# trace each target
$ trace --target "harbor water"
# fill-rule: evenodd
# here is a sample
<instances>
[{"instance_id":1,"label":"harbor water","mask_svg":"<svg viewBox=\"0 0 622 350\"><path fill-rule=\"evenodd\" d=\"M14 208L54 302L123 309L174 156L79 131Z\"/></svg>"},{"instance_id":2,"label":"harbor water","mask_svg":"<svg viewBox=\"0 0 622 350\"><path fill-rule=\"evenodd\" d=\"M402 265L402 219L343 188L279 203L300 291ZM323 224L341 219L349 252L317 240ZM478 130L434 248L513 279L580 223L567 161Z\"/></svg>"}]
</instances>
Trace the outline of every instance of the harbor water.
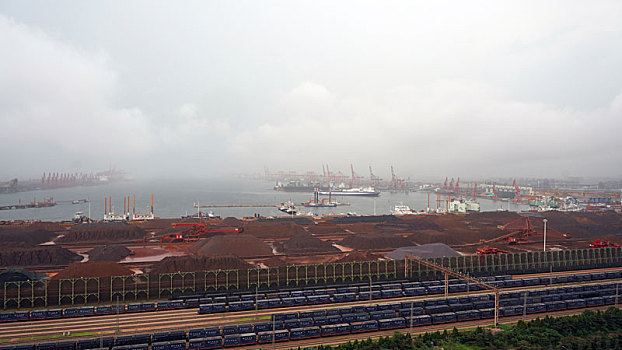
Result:
<instances>
[{"instance_id":1,"label":"harbor water","mask_svg":"<svg viewBox=\"0 0 622 350\"><path fill-rule=\"evenodd\" d=\"M95 186L86 186L48 190L41 190L0 195L0 206L35 200L41 201L48 197L53 197L56 202L63 202L53 207L7 210L0 210L0 220L31 220L54 221L71 220L77 211L81 211L87 216L89 212L89 203L70 204L72 200L89 199L91 216L94 220L102 220L104 212L104 198L112 197L113 208L116 213L123 212L123 197L135 195L136 213L147 213L150 209L150 195L154 193L154 212L157 217L166 218L175 218L183 215L197 213L194 204L209 205L274 205L274 207L233 207L203 208L202 212L211 211L222 217L242 217L257 214L264 216L275 216L286 215L277 209L278 204L289 201L299 204L313 199L313 193L282 192L273 190L274 182L240 179L208 180L151 180L114 183ZM382 192L379 197L356 197L352 196L334 197L334 200L351 205L326 208L312 208L297 206L301 212L322 215L352 212L361 215L390 214L394 206L404 204L417 211L426 210L428 198L427 192ZM482 211L495 211L500 209L514 211L526 210L530 207L505 201L495 201L488 199L478 198ZM437 206L437 193L430 193L430 207L434 210ZM446 208L446 202L441 202L439 206Z\"/></svg>"}]
</instances>

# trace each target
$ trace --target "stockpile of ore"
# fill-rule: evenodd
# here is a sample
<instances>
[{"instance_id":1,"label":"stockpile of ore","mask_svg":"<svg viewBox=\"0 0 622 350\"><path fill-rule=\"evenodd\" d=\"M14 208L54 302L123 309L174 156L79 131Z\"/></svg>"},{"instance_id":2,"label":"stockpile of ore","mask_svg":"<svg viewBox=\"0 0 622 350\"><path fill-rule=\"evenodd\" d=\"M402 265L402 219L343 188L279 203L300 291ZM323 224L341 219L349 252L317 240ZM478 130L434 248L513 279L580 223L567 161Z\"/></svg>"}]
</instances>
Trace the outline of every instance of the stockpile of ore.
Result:
<instances>
[{"instance_id":1,"label":"stockpile of ore","mask_svg":"<svg viewBox=\"0 0 622 350\"><path fill-rule=\"evenodd\" d=\"M116 262L121 260L130 255L131 250L123 246L117 245L102 245L104 246L99 246L85 253L89 256L89 261L112 261Z\"/></svg>"},{"instance_id":2,"label":"stockpile of ore","mask_svg":"<svg viewBox=\"0 0 622 350\"><path fill-rule=\"evenodd\" d=\"M302 233L297 233L287 240L282 242L278 242L274 244L277 251L287 254L310 254L317 253L335 252L340 251L329 242L324 241L309 234L309 233L304 232Z\"/></svg>"},{"instance_id":3,"label":"stockpile of ore","mask_svg":"<svg viewBox=\"0 0 622 350\"><path fill-rule=\"evenodd\" d=\"M143 240L147 233L141 228L133 225L122 223L86 223L73 226L70 231L64 234L64 236L58 239L58 243L89 242L111 242Z\"/></svg>"},{"instance_id":4,"label":"stockpile of ore","mask_svg":"<svg viewBox=\"0 0 622 350\"><path fill-rule=\"evenodd\" d=\"M61 232L66 231L66 228L54 222L37 222L30 225L29 226L30 229L41 229L54 232Z\"/></svg>"},{"instance_id":5,"label":"stockpile of ore","mask_svg":"<svg viewBox=\"0 0 622 350\"><path fill-rule=\"evenodd\" d=\"M381 259L381 256L367 251L352 251L343 256L331 261L337 263L352 262L363 261L375 261Z\"/></svg>"},{"instance_id":6,"label":"stockpile of ore","mask_svg":"<svg viewBox=\"0 0 622 350\"><path fill-rule=\"evenodd\" d=\"M374 227L378 224L374 223L347 223L345 224L339 224L339 228L340 226L344 231L348 231L352 233L374 233L378 230Z\"/></svg>"},{"instance_id":7,"label":"stockpile of ore","mask_svg":"<svg viewBox=\"0 0 622 350\"><path fill-rule=\"evenodd\" d=\"M125 276L134 274L131 270L117 263L109 261L102 261L94 262L88 261L90 262L78 263L72 264L51 278L54 279L66 279L86 277L98 277L121 276Z\"/></svg>"},{"instance_id":8,"label":"stockpile of ore","mask_svg":"<svg viewBox=\"0 0 622 350\"><path fill-rule=\"evenodd\" d=\"M547 227L563 233L570 233L575 238L595 239L609 235L622 236L622 216L616 213L573 213L552 211L541 214L548 220ZM543 225L541 219L535 218L531 221L541 230Z\"/></svg>"},{"instance_id":9,"label":"stockpile of ore","mask_svg":"<svg viewBox=\"0 0 622 350\"><path fill-rule=\"evenodd\" d=\"M342 234L346 234L346 232L343 228L338 225L329 223L323 223L325 222L312 225L307 225L306 228L308 232L317 235L329 235Z\"/></svg>"},{"instance_id":10,"label":"stockpile of ore","mask_svg":"<svg viewBox=\"0 0 622 350\"><path fill-rule=\"evenodd\" d=\"M395 233L402 233L413 232L421 230L435 230L440 231L444 229L435 222L437 217L418 215L406 215L399 218L399 220L376 224L374 228L380 232Z\"/></svg>"},{"instance_id":11,"label":"stockpile of ore","mask_svg":"<svg viewBox=\"0 0 622 350\"><path fill-rule=\"evenodd\" d=\"M396 236L388 233L370 233L366 234L356 234L348 236L339 242L340 245L355 249L364 250L380 249L395 248L412 245L411 240L400 236Z\"/></svg>"},{"instance_id":12,"label":"stockpile of ore","mask_svg":"<svg viewBox=\"0 0 622 350\"><path fill-rule=\"evenodd\" d=\"M249 264L239 257L231 255L223 255L221 256L202 257L194 256L168 257L154 264L149 272L154 273L168 273L182 271L188 272L197 271L214 270L247 269L255 266Z\"/></svg>"},{"instance_id":13,"label":"stockpile of ore","mask_svg":"<svg viewBox=\"0 0 622 350\"><path fill-rule=\"evenodd\" d=\"M63 265L82 260L81 256L61 247L53 245L49 246L42 246L25 243L9 242L5 242L0 248L0 266L6 267L15 266L42 266Z\"/></svg>"},{"instance_id":14,"label":"stockpile of ore","mask_svg":"<svg viewBox=\"0 0 622 350\"><path fill-rule=\"evenodd\" d=\"M298 233L306 232L303 227L295 223L290 223L286 222L284 223L264 221L265 222L248 222L243 225L244 233L252 235L261 238L286 238Z\"/></svg>"},{"instance_id":15,"label":"stockpile of ore","mask_svg":"<svg viewBox=\"0 0 622 350\"><path fill-rule=\"evenodd\" d=\"M245 223L241 220L234 217L226 217L226 218L222 220L222 224L223 224L230 227L238 228L243 226L244 224Z\"/></svg>"},{"instance_id":16,"label":"stockpile of ore","mask_svg":"<svg viewBox=\"0 0 622 350\"><path fill-rule=\"evenodd\" d=\"M51 241L53 239L58 235L51 231L43 229L37 228L0 228L0 241L3 245L9 242L27 243L33 245L35 245Z\"/></svg>"},{"instance_id":17,"label":"stockpile of ore","mask_svg":"<svg viewBox=\"0 0 622 350\"><path fill-rule=\"evenodd\" d=\"M180 221L180 219L163 219L159 218L161 219L148 220L138 224L138 227L142 228L142 229L147 231L164 229L172 226L170 225Z\"/></svg>"},{"instance_id":18,"label":"stockpile of ore","mask_svg":"<svg viewBox=\"0 0 622 350\"><path fill-rule=\"evenodd\" d=\"M200 256L212 256L225 254L229 254L241 257L255 257L272 255L272 250L269 245L256 237L248 234L228 234L199 240L191 247L191 251Z\"/></svg>"},{"instance_id":19,"label":"stockpile of ore","mask_svg":"<svg viewBox=\"0 0 622 350\"><path fill-rule=\"evenodd\" d=\"M28 281L41 280L47 277L47 274L28 271L22 268L12 268L10 269L6 269L0 272L0 284L8 282Z\"/></svg>"},{"instance_id":20,"label":"stockpile of ore","mask_svg":"<svg viewBox=\"0 0 622 350\"><path fill-rule=\"evenodd\" d=\"M268 267L277 267L286 266L288 265L287 262L280 257L275 256L261 262Z\"/></svg>"}]
</instances>

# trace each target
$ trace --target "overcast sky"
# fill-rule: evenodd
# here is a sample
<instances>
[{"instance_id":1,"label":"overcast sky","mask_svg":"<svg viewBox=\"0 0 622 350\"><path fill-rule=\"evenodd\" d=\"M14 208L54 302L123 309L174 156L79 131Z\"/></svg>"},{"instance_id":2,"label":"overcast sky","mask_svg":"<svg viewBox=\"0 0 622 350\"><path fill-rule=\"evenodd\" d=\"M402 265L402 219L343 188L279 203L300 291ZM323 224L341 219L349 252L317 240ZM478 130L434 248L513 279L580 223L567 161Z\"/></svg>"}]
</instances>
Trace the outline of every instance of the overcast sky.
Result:
<instances>
[{"instance_id":1,"label":"overcast sky","mask_svg":"<svg viewBox=\"0 0 622 350\"><path fill-rule=\"evenodd\" d=\"M621 176L622 164L622 1L194 1L4 1L0 2L0 158L0 179L37 177L44 171L100 170L111 165L140 177L202 176L238 172L263 172L263 168L320 171L322 163L346 172L351 162L363 176L371 164L377 174L387 178L390 164L404 177L433 176L489 177L498 176Z\"/></svg>"}]
</instances>

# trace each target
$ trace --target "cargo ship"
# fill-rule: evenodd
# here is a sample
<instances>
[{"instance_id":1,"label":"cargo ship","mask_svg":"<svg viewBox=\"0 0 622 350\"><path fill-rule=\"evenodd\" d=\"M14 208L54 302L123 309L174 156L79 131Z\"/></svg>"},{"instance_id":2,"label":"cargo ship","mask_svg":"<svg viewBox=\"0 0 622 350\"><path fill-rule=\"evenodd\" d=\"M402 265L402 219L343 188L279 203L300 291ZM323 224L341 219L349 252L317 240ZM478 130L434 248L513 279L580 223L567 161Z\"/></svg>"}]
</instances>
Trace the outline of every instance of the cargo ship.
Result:
<instances>
[{"instance_id":1,"label":"cargo ship","mask_svg":"<svg viewBox=\"0 0 622 350\"><path fill-rule=\"evenodd\" d=\"M322 191L328 191L329 187L317 182L312 182L308 183L300 181L290 181L284 184L278 181L274 187L274 190L288 192L314 192L316 189Z\"/></svg>"},{"instance_id":2,"label":"cargo ship","mask_svg":"<svg viewBox=\"0 0 622 350\"><path fill-rule=\"evenodd\" d=\"M361 187L359 188L352 188L346 189L334 188L329 191L321 191L318 193L322 195L343 196L369 196L376 197L380 195L380 192L375 190L373 187Z\"/></svg>"}]
</instances>

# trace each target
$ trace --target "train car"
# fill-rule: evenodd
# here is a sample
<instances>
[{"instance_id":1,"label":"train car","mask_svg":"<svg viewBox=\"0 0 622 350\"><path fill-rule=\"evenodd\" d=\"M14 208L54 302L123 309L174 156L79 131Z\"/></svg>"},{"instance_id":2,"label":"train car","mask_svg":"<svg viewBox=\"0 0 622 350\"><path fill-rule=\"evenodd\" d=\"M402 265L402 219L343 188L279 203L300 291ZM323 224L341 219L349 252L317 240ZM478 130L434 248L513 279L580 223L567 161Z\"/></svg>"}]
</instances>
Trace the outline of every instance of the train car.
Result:
<instances>
[{"instance_id":1,"label":"train car","mask_svg":"<svg viewBox=\"0 0 622 350\"><path fill-rule=\"evenodd\" d=\"M203 348L201 349L211 349L222 348L223 346L223 338L219 336L212 336L214 337L209 337L203 338Z\"/></svg>"},{"instance_id":2,"label":"train car","mask_svg":"<svg viewBox=\"0 0 622 350\"><path fill-rule=\"evenodd\" d=\"M527 310L527 314L539 313L547 311L546 305L542 303L535 303L533 304L528 304L526 310Z\"/></svg>"},{"instance_id":3,"label":"train car","mask_svg":"<svg viewBox=\"0 0 622 350\"><path fill-rule=\"evenodd\" d=\"M447 313L443 313L435 314L431 315L432 320L432 324L438 324L456 322L456 313L452 312L445 312Z\"/></svg>"},{"instance_id":4,"label":"train car","mask_svg":"<svg viewBox=\"0 0 622 350\"><path fill-rule=\"evenodd\" d=\"M379 311L392 310L394 311L400 309L401 305L401 303L388 303L384 304L378 304L377 306L377 310Z\"/></svg>"},{"instance_id":5,"label":"train car","mask_svg":"<svg viewBox=\"0 0 622 350\"><path fill-rule=\"evenodd\" d=\"M151 350L169 350L169 343L167 342L153 342L151 346Z\"/></svg>"},{"instance_id":6,"label":"train car","mask_svg":"<svg viewBox=\"0 0 622 350\"><path fill-rule=\"evenodd\" d=\"M412 308L402 308L398 310L399 317L410 317L411 315L416 316L425 314L423 308L419 307L414 307Z\"/></svg>"},{"instance_id":7,"label":"train car","mask_svg":"<svg viewBox=\"0 0 622 350\"><path fill-rule=\"evenodd\" d=\"M401 328L405 328L406 324L405 318L401 317L393 317L395 318L386 319L382 319L378 320L378 329L383 330Z\"/></svg>"},{"instance_id":8,"label":"train car","mask_svg":"<svg viewBox=\"0 0 622 350\"><path fill-rule=\"evenodd\" d=\"M466 292L467 290L467 284L452 284L448 285L448 291L451 293L462 292Z\"/></svg>"},{"instance_id":9,"label":"train car","mask_svg":"<svg viewBox=\"0 0 622 350\"><path fill-rule=\"evenodd\" d=\"M254 302L250 301L235 301L233 302L229 302L228 307L228 311L242 311L253 310L254 308Z\"/></svg>"},{"instance_id":10,"label":"train car","mask_svg":"<svg viewBox=\"0 0 622 350\"><path fill-rule=\"evenodd\" d=\"M341 316L342 320L346 323L361 322L366 321L370 319L370 314L366 313L353 313L349 314L345 314Z\"/></svg>"},{"instance_id":11,"label":"train car","mask_svg":"<svg viewBox=\"0 0 622 350\"><path fill-rule=\"evenodd\" d=\"M519 299L501 299L499 302L499 306L502 307L514 306L523 304L523 300Z\"/></svg>"},{"instance_id":12,"label":"train car","mask_svg":"<svg viewBox=\"0 0 622 350\"><path fill-rule=\"evenodd\" d=\"M435 314L439 314L451 312L451 308L447 305L434 305L432 306L426 306L424 312L429 315Z\"/></svg>"},{"instance_id":13,"label":"train car","mask_svg":"<svg viewBox=\"0 0 622 350\"><path fill-rule=\"evenodd\" d=\"M221 337L222 334L220 328L218 327L206 327L208 328L204 328L205 336L206 338L217 337Z\"/></svg>"},{"instance_id":14,"label":"train car","mask_svg":"<svg viewBox=\"0 0 622 350\"><path fill-rule=\"evenodd\" d=\"M544 302L544 299L543 302L546 306L546 310L548 311L552 311L563 310L567 309L566 304L564 301L556 300L558 301L552 301Z\"/></svg>"},{"instance_id":15,"label":"train car","mask_svg":"<svg viewBox=\"0 0 622 350\"><path fill-rule=\"evenodd\" d=\"M390 289L386 290L381 290L381 298L392 298L401 297L403 296L403 292L402 289Z\"/></svg>"},{"instance_id":16,"label":"train car","mask_svg":"<svg viewBox=\"0 0 622 350\"><path fill-rule=\"evenodd\" d=\"M477 310L480 314L480 318L483 319L494 318L494 309L479 309L481 310Z\"/></svg>"},{"instance_id":17,"label":"train car","mask_svg":"<svg viewBox=\"0 0 622 350\"><path fill-rule=\"evenodd\" d=\"M430 287L426 287L427 291L426 294L440 294L444 293L445 289L445 287L443 286L428 286Z\"/></svg>"},{"instance_id":18,"label":"train car","mask_svg":"<svg viewBox=\"0 0 622 350\"><path fill-rule=\"evenodd\" d=\"M272 331L268 332L262 332L257 334L257 343L271 343L272 341L277 342L288 341L289 339L289 331L287 330L277 330L273 332Z\"/></svg>"},{"instance_id":19,"label":"train car","mask_svg":"<svg viewBox=\"0 0 622 350\"><path fill-rule=\"evenodd\" d=\"M364 291L366 292L359 292L359 300L370 300L370 295L369 291ZM372 299L381 299L382 295L381 291L377 290L379 291L372 291L371 296Z\"/></svg>"},{"instance_id":20,"label":"train car","mask_svg":"<svg viewBox=\"0 0 622 350\"><path fill-rule=\"evenodd\" d=\"M320 329L321 336L333 336L349 334L350 332L350 324L348 323L340 323L342 324L338 324L321 326Z\"/></svg>"},{"instance_id":21,"label":"train car","mask_svg":"<svg viewBox=\"0 0 622 350\"><path fill-rule=\"evenodd\" d=\"M459 311L455 312L455 315L456 321L463 321L480 319L480 312L477 310L465 310L463 311Z\"/></svg>"},{"instance_id":22,"label":"train car","mask_svg":"<svg viewBox=\"0 0 622 350\"><path fill-rule=\"evenodd\" d=\"M334 294L340 294L353 293L355 294L359 292L359 287L355 287L351 286L352 287L337 287L336 289L336 293Z\"/></svg>"},{"instance_id":23,"label":"train car","mask_svg":"<svg viewBox=\"0 0 622 350\"><path fill-rule=\"evenodd\" d=\"M284 320L284 327L287 329L301 328L300 325L300 323L298 319L287 319L289 320Z\"/></svg>"},{"instance_id":24,"label":"train car","mask_svg":"<svg viewBox=\"0 0 622 350\"><path fill-rule=\"evenodd\" d=\"M297 328L290 329L290 334L289 336L290 340L296 340L314 338L319 337L321 336L320 327L316 326L311 326L313 327Z\"/></svg>"},{"instance_id":25,"label":"train car","mask_svg":"<svg viewBox=\"0 0 622 350\"><path fill-rule=\"evenodd\" d=\"M299 320L299 327L310 327L314 325L314 323L313 318L302 318L300 319Z\"/></svg>"},{"instance_id":26,"label":"train car","mask_svg":"<svg viewBox=\"0 0 622 350\"><path fill-rule=\"evenodd\" d=\"M408 288L404 288L404 295L407 296L416 296L425 295L426 293L426 289L423 287L410 287Z\"/></svg>"},{"instance_id":27,"label":"train car","mask_svg":"<svg viewBox=\"0 0 622 350\"><path fill-rule=\"evenodd\" d=\"M604 299L601 297L594 297L590 298L586 298L585 301L587 307L601 306L604 305Z\"/></svg>"},{"instance_id":28,"label":"train car","mask_svg":"<svg viewBox=\"0 0 622 350\"><path fill-rule=\"evenodd\" d=\"M342 323L342 316L338 315L335 315L331 316L327 316L326 319L327 324L335 324Z\"/></svg>"},{"instance_id":29,"label":"train car","mask_svg":"<svg viewBox=\"0 0 622 350\"><path fill-rule=\"evenodd\" d=\"M222 335L225 336L231 335L234 334L238 334L238 326L236 325L224 325L226 326L221 326Z\"/></svg>"},{"instance_id":30,"label":"train car","mask_svg":"<svg viewBox=\"0 0 622 350\"><path fill-rule=\"evenodd\" d=\"M189 329L188 334L188 338L189 340L194 339L200 339L205 338L205 329L203 328L196 328L192 329Z\"/></svg>"},{"instance_id":31,"label":"train car","mask_svg":"<svg viewBox=\"0 0 622 350\"><path fill-rule=\"evenodd\" d=\"M400 302L400 309L402 309L414 307L418 307L423 308L424 304L424 301L422 300L418 300L414 301Z\"/></svg>"},{"instance_id":32,"label":"train car","mask_svg":"<svg viewBox=\"0 0 622 350\"><path fill-rule=\"evenodd\" d=\"M326 316L341 315L340 309L338 308L334 308L332 309L327 309L325 315Z\"/></svg>"},{"instance_id":33,"label":"train car","mask_svg":"<svg viewBox=\"0 0 622 350\"><path fill-rule=\"evenodd\" d=\"M350 329L351 333L357 333L370 332L377 331L378 329L378 322L375 320L372 320L368 321L351 323L350 325Z\"/></svg>"},{"instance_id":34,"label":"train car","mask_svg":"<svg viewBox=\"0 0 622 350\"><path fill-rule=\"evenodd\" d=\"M321 304L330 303L331 301L330 295L325 294L323 295L315 295L307 296L307 304L310 305Z\"/></svg>"},{"instance_id":35,"label":"train car","mask_svg":"<svg viewBox=\"0 0 622 350\"><path fill-rule=\"evenodd\" d=\"M390 319L395 318L396 314L394 310L385 310L383 311L374 311L369 313L369 317L371 320Z\"/></svg>"},{"instance_id":36,"label":"train car","mask_svg":"<svg viewBox=\"0 0 622 350\"><path fill-rule=\"evenodd\" d=\"M270 298L272 299L258 300L257 302L257 306L259 309L274 308L281 306L281 299L275 298Z\"/></svg>"},{"instance_id":37,"label":"train car","mask_svg":"<svg viewBox=\"0 0 622 350\"><path fill-rule=\"evenodd\" d=\"M255 333L253 324L239 324L238 327L238 333L240 334L251 333Z\"/></svg>"},{"instance_id":38,"label":"train car","mask_svg":"<svg viewBox=\"0 0 622 350\"><path fill-rule=\"evenodd\" d=\"M228 335L225 335L224 337L224 341L223 343L224 347L231 347L240 346L241 338L239 334L232 334Z\"/></svg>"},{"instance_id":39,"label":"train car","mask_svg":"<svg viewBox=\"0 0 622 350\"><path fill-rule=\"evenodd\" d=\"M297 319L298 317L298 312L286 312L284 313L279 313L273 314L271 315L271 319L277 321L282 321L286 320Z\"/></svg>"},{"instance_id":40,"label":"train car","mask_svg":"<svg viewBox=\"0 0 622 350\"><path fill-rule=\"evenodd\" d=\"M523 313L523 306L510 306L506 307L500 308L499 313L500 316L511 316L522 315Z\"/></svg>"},{"instance_id":41,"label":"train car","mask_svg":"<svg viewBox=\"0 0 622 350\"><path fill-rule=\"evenodd\" d=\"M332 301L337 303L348 302L356 301L357 297L355 293L339 293L337 294L333 294L333 298Z\"/></svg>"}]
</instances>

